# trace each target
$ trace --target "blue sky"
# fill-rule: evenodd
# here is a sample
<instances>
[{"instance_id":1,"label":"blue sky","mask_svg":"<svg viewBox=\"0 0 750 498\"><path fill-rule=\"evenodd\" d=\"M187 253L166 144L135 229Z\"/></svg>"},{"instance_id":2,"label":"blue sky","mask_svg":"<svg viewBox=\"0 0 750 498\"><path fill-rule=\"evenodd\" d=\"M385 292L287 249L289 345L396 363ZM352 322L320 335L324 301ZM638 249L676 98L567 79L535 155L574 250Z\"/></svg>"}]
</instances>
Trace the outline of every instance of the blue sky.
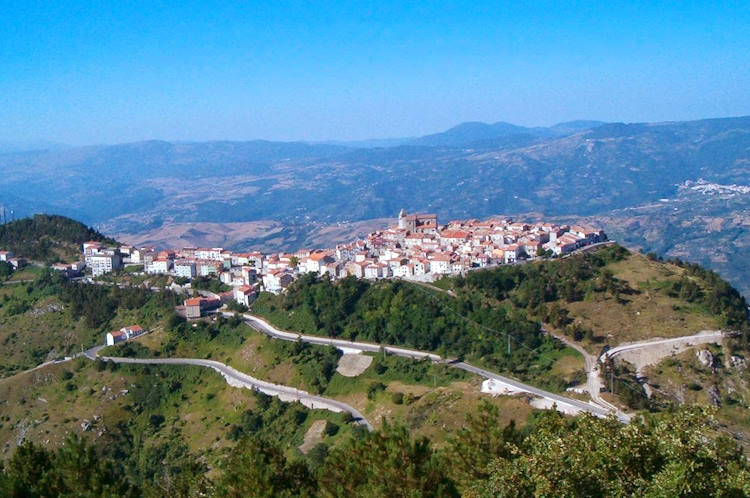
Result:
<instances>
[{"instance_id":1,"label":"blue sky","mask_svg":"<svg viewBox=\"0 0 750 498\"><path fill-rule=\"evenodd\" d=\"M631 122L692 119L750 114L750 2L500 2L187 2L44 2L0 0L0 141L44 139L69 144L113 143L147 139L188 140L234 139L315 140L411 136L437 132L463 121L505 121L526 125L545 125L572 119L594 119Z\"/></svg>"}]
</instances>

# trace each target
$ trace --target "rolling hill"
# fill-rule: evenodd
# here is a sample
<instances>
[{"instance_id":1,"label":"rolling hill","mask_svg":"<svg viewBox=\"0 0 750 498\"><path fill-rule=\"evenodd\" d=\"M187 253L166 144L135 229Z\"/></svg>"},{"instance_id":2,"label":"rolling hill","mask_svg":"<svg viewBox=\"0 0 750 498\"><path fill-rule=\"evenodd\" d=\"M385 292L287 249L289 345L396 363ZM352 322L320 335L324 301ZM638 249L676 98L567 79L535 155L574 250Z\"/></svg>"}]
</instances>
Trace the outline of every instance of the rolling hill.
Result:
<instances>
[{"instance_id":1,"label":"rolling hill","mask_svg":"<svg viewBox=\"0 0 750 498\"><path fill-rule=\"evenodd\" d=\"M407 140L395 146L358 148L344 145L254 142L173 143L151 142L0 155L0 202L18 213L53 212L76 217L109 233L136 234L175 224L244 222L283 223L285 233L272 237L249 237L237 243L253 247L293 248L314 240L316 231L338 224L394 216L399 210L436 212L441 219L484 217L497 214L532 213L546 217L594 217L602 222L603 228L630 244L639 239L657 241L634 245L669 253L668 241L682 236L682 223L690 224L696 210L710 210L714 218L731 218L732 206L724 210L707 196L695 198L688 211L672 205L670 229L661 222L662 214L652 210L641 211L639 222L649 234L624 229L630 210L681 196L680 185L701 180L720 185L750 186L750 116L683 122L649 123L619 123L573 122L542 129L472 123L461 125L442 134ZM703 257L703 244L684 236L679 242L681 255L707 262L747 293L748 272L744 266ZM743 255L747 224L741 221L730 235L720 230L712 232L713 245Z\"/></svg>"}]
</instances>

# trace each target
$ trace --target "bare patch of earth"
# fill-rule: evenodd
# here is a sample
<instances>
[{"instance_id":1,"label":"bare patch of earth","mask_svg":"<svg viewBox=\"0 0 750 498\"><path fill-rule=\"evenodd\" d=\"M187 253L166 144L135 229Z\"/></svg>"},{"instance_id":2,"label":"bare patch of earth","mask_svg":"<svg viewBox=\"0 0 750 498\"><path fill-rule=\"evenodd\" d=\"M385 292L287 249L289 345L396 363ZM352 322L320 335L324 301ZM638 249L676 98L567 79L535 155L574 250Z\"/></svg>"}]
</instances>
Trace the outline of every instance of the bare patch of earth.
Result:
<instances>
[{"instance_id":1,"label":"bare patch of earth","mask_svg":"<svg viewBox=\"0 0 750 498\"><path fill-rule=\"evenodd\" d=\"M372 356L360 354L344 354L340 359L336 371L346 377L355 377L360 375L369 367L373 360Z\"/></svg>"},{"instance_id":2,"label":"bare patch of earth","mask_svg":"<svg viewBox=\"0 0 750 498\"><path fill-rule=\"evenodd\" d=\"M327 422L326 420L316 420L311 425L304 437L303 443L298 447L303 454L307 454L317 444L322 442L323 436L326 428Z\"/></svg>"},{"instance_id":3,"label":"bare patch of earth","mask_svg":"<svg viewBox=\"0 0 750 498\"><path fill-rule=\"evenodd\" d=\"M681 342L675 342L663 344L651 344L646 347L637 349L627 350L617 354L617 357L630 363L634 366L638 375L642 374L644 368L653 365L657 364L665 358L677 355L690 348L699 345L709 343L714 343L721 344L722 338L703 338L698 336Z\"/></svg>"}]
</instances>

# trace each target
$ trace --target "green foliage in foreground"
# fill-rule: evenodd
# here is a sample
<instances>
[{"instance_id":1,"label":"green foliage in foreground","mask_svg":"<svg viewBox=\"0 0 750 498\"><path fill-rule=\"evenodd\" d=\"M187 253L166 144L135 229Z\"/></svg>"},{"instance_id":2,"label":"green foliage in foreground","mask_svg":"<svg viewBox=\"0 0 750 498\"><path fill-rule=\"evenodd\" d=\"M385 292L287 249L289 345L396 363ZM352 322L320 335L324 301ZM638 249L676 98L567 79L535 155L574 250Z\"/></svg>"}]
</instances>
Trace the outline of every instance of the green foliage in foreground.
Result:
<instances>
[{"instance_id":1,"label":"green foliage in foreground","mask_svg":"<svg viewBox=\"0 0 750 498\"><path fill-rule=\"evenodd\" d=\"M331 450L319 465L311 466L305 459L287 452L267 434L255 433L245 436L231 451L212 482L195 470L201 468L194 459L184 458L185 474L174 473L167 488L132 481L117 460L73 438L63 447L53 451L28 443L17 449L0 474L0 493L4 496L154 496L165 492L172 496L192 496L196 495L242 497L265 496L380 497L459 496L589 496L747 496L750 492L750 468L737 443L715 431L710 413L696 408L655 415L625 426L612 419L603 420L584 415L570 419L553 412L544 412L525 430L499 425L496 409L487 403L445 447L437 448L425 437L414 438L404 426L385 424L379 432L355 435Z\"/></svg>"}]
</instances>

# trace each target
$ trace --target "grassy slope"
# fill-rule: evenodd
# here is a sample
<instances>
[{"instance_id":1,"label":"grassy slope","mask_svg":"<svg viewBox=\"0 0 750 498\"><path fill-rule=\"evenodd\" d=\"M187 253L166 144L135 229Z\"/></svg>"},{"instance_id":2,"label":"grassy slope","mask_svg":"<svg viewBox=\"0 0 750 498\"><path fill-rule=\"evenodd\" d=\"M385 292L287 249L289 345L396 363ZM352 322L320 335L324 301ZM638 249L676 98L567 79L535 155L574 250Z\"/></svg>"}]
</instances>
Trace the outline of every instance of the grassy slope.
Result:
<instances>
[{"instance_id":1,"label":"grassy slope","mask_svg":"<svg viewBox=\"0 0 750 498\"><path fill-rule=\"evenodd\" d=\"M232 327L228 324L211 340L184 338L176 340L173 333L162 331L137 339L137 343L149 349L134 348L138 356L159 356L168 344L177 346L168 355L212 358L224 362L255 377L313 392L344 401L357 408L378 428L383 418L404 420L417 434L434 434L438 440L445 440L446 432L451 432L461 426L467 414L474 410L478 401L487 397L479 393L480 379L449 367L395 357L377 355L373 364L358 377L350 378L335 372L322 387L310 373L323 368L309 354L327 352L328 348L317 346L303 346L271 339L243 324ZM521 399L502 397L493 400L501 409L505 423L513 419L523 424L532 409ZM393 395L396 391L404 394L403 402L396 402ZM383 387L368 396L368 390L378 383ZM118 354L117 346L106 350L101 354ZM385 368L376 369L378 364Z\"/></svg>"},{"instance_id":2,"label":"grassy slope","mask_svg":"<svg viewBox=\"0 0 750 498\"><path fill-rule=\"evenodd\" d=\"M0 359L0 377L33 367L45 361L65 356L104 342L104 338L107 331L135 324L150 328L160 328L163 324L166 310L158 310L151 306L135 309L117 308L111 319L103 326L96 328L87 327L83 318L74 318L69 311L68 306L56 295L51 295L43 288L33 285L17 284L0 287L0 344L4 353Z\"/></svg>"},{"instance_id":3,"label":"grassy slope","mask_svg":"<svg viewBox=\"0 0 750 498\"><path fill-rule=\"evenodd\" d=\"M98 371L93 362L81 359L74 363L56 364L37 371L0 380L0 445L0 457L6 458L22 433L26 439L55 446L61 443L67 433L73 432L95 440L107 441L108 434L120 432L117 426L125 422L150 445L169 443L171 439L184 441L192 452L201 454L211 466L221 459L225 449L234 445L229 428L242 424L242 415L248 410L263 414L257 398L250 390L232 388L216 373L200 367L160 366L124 366L114 371ZM326 438L331 442L349 433L351 429L339 415L324 411L313 411L298 407L302 422L272 427L275 437L289 445L290 450L301 444L307 428L316 420L329 419L341 428L336 438ZM148 403L138 405L136 400L149 394L143 392L157 388L159 371L179 378L179 388ZM165 418L157 428L149 420L155 413ZM93 423L86 432L81 425L86 420ZM65 371L73 374L68 380Z\"/></svg>"},{"instance_id":4,"label":"grassy slope","mask_svg":"<svg viewBox=\"0 0 750 498\"><path fill-rule=\"evenodd\" d=\"M721 319L698 305L667 295L659 290L665 283L677 281L686 271L674 264L650 260L641 254L631 253L625 260L609 264L606 268L612 271L615 278L623 281L638 292L622 296L618 299L606 294L597 294L583 301L568 303L560 301L560 305L568 310L572 319L584 327L593 331L600 339L596 341L585 340L581 343L593 353L598 353L603 343L615 345L658 337L672 337L688 335L707 329L715 330L721 328Z\"/></svg>"},{"instance_id":5,"label":"grassy slope","mask_svg":"<svg viewBox=\"0 0 750 498\"><path fill-rule=\"evenodd\" d=\"M719 406L716 417L726 426L729 431L744 434L745 446L750 436L750 417L748 410L750 406L750 370L746 367L734 367L729 359L732 354L726 343L720 346L707 344L693 348L665 359L658 364L646 368L644 373L653 389L652 399L655 403L668 405L677 403L698 404L715 404L711 391L718 397ZM709 350L715 359L713 369L700 363L696 354L699 350Z\"/></svg>"}]
</instances>

